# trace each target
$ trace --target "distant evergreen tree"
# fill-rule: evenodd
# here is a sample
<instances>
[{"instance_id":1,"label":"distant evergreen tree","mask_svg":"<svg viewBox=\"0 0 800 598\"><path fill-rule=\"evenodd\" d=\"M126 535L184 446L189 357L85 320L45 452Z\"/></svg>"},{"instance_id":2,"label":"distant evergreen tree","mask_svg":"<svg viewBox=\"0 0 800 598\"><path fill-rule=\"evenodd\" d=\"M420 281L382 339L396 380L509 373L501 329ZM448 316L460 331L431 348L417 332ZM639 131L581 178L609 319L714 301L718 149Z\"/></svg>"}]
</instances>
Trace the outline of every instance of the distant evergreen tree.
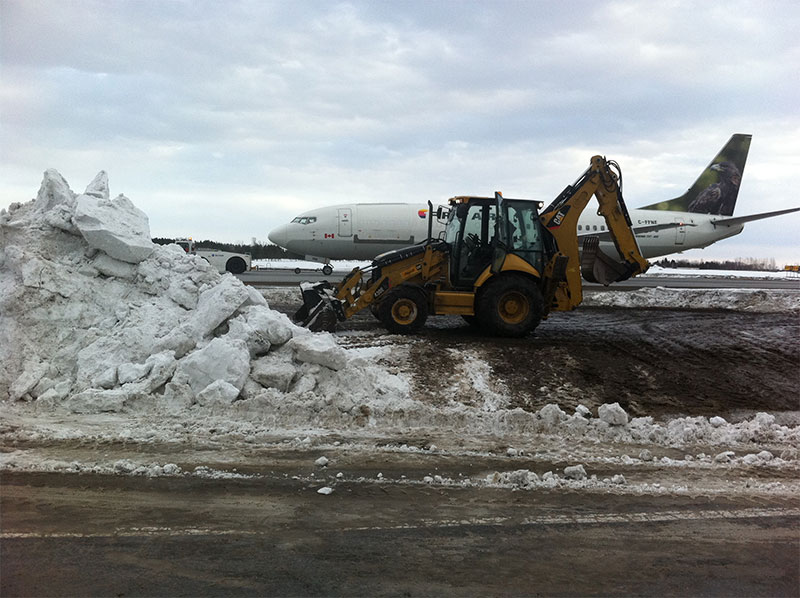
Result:
<instances>
[{"instance_id":1,"label":"distant evergreen tree","mask_svg":"<svg viewBox=\"0 0 800 598\"><path fill-rule=\"evenodd\" d=\"M197 248L209 249L213 249L238 253L250 254L252 259L286 259L291 256L285 249L273 244L264 244L254 240L253 244L233 243L222 243L209 240L195 241ZM162 246L176 242L174 238L153 237L151 241Z\"/></svg>"},{"instance_id":2,"label":"distant evergreen tree","mask_svg":"<svg viewBox=\"0 0 800 598\"><path fill-rule=\"evenodd\" d=\"M663 258L652 264L665 268L687 268L705 270L723 270L746 271L777 271L776 262L774 258L737 258L733 260L718 261L692 260L683 259L679 260Z\"/></svg>"}]
</instances>

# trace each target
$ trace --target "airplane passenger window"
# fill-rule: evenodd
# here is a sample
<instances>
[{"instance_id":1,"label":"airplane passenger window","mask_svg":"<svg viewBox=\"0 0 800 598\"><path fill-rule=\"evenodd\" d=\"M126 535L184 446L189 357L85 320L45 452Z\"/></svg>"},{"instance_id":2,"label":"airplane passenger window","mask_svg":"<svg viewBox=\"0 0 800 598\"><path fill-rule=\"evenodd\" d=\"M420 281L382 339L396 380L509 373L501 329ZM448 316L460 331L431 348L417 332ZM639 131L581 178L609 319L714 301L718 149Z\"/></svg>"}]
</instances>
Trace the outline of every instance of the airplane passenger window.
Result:
<instances>
[{"instance_id":1,"label":"airplane passenger window","mask_svg":"<svg viewBox=\"0 0 800 598\"><path fill-rule=\"evenodd\" d=\"M597 225L593 225L593 230L596 231L597 231L598 228Z\"/></svg>"},{"instance_id":2,"label":"airplane passenger window","mask_svg":"<svg viewBox=\"0 0 800 598\"><path fill-rule=\"evenodd\" d=\"M578 228L578 231L581 231L582 229L582 225L579 224L577 228Z\"/></svg>"}]
</instances>

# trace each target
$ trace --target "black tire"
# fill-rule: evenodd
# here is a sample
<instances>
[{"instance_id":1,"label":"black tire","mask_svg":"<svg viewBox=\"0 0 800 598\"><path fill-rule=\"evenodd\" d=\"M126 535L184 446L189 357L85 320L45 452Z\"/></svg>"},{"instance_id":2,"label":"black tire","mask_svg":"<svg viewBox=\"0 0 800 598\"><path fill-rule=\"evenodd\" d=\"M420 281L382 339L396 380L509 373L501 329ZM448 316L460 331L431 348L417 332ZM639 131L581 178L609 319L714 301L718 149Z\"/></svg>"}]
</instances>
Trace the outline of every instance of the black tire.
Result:
<instances>
[{"instance_id":1,"label":"black tire","mask_svg":"<svg viewBox=\"0 0 800 598\"><path fill-rule=\"evenodd\" d=\"M235 274L240 274L246 271L247 265L244 259L240 257L236 256L229 259L226 263L226 271Z\"/></svg>"},{"instance_id":2,"label":"black tire","mask_svg":"<svg viewBox=\"0 0 800 598\"><path fill-rule=\"evenodd\" d=\"M461 315L462 319L471 326L474 327L479 325L479 322L477 316L473 315Z\"/></svg>"},{"instance_id":3,"label":"black tire","mask_svg":"<svg viewBox=\"0 0 800 598\"><path fill-rule=\"evenodd\" d=\"M374 303L370 305L369 309L372 314L376 319L380 321L379 304Z\"/></svg>"},{"instance_id":4,"label":"black tire","mask_svg":"<svg viewBox=\"0 0 800 598\"><path fill-rule=\"evenodd\" d=\"M378 317L389 332L397 334L412 334L418 332L423 326L428 315L427 299L424 291L420 288L408 285L401 285L389 291L379 304L377 310Z\"/></svg>"},{"instance_id":5,"label":"black tire","mask_svg":"<svg viewBox=\"0 0 800 598\"><path fill-rule=\"evenodd\" d=\"M300 274L301 273L301 269L298 267L297 266L294 270L295 275L296 274Z\"/></svg>"},{"instance_id":6,"label":"black tire","mask_svg":"<svg viewBox=\"0 0 800 598\"><path fill-rule=\"evenodd\" d=\"M540 322L543 310L543 300L540 290L533 280L521 275L513 274L499 275L495 280L491 281L479 298L478 315L481 326L488 334L507 337L522 337L533 331Z\"/></svg>"},{"instance_id":7,"label":"black tire","mask_svg":"<svg viewBox=\"0 0 800 598\"><path fill-rule=\"evenodd\" d=\"M328 276L332 274L333 270L331 266L326 264L322 269L322 273L326 276Z\"/></svg>"}]
</instances>

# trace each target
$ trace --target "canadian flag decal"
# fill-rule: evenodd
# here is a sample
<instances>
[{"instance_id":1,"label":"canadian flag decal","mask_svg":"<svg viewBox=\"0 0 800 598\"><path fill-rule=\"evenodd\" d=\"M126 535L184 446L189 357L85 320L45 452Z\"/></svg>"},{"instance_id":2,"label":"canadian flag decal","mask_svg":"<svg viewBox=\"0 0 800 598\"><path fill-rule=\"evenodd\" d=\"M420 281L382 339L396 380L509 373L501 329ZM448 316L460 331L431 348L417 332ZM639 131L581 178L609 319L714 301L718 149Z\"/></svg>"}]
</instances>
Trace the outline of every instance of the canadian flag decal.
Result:
<instances>
[{"instance_id":1,"label":"canadian flag decal","mask_svg":"<svg viewBox=\"0 0 800 598\"><path fill-rule=\"evenodd\" d=\"M330 239L334 238L335 235L332 233L325 233L324 236L325 239L332 238Z\"/></svg>"}]
</instances>

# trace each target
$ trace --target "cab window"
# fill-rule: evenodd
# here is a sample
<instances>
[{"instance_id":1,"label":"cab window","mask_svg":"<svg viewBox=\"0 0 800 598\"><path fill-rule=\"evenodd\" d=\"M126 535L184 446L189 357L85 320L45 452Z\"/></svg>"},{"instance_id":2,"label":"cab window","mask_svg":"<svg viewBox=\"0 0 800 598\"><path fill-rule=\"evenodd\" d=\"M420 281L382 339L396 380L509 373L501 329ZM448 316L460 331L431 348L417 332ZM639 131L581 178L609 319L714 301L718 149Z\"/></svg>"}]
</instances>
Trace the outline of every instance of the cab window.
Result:
<instances>
[{"instance_id":1,"label":"cab window","mask_svg":"<svg viewBox=\"0 0 800 598\"><path fill-rule=\"evenodd\" d=\"M521 257L540 271L542 267L542 256L543 246L540 234L541 228L539 222L536 202L507 200L508 209L509 251Z\"/></svg>"}]
</instances>

